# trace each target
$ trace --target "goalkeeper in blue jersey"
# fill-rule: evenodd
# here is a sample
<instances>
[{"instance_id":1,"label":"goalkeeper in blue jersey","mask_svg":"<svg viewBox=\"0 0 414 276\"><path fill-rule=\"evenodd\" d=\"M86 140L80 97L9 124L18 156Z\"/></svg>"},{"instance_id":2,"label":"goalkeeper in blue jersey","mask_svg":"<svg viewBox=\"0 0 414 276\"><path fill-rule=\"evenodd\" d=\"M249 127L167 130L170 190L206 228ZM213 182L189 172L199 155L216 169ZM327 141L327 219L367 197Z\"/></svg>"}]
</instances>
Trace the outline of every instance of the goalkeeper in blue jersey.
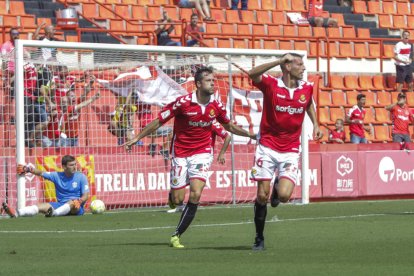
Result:
<instances>
[{"instance_id":1,"label":"goalkeeper in blue jersey","mask_svg":"<svg viewBox=\"0 0 414 276\"><path fill-rule=\"evenodd\" d=\"M18 164L17 169L17 173L20 175L24 175L28 173L34 174L52 182L55 186L57 202L41 203L34 205L25 207L15 210L6 203L4 202L2 206L5 212L11 217L16 217L33 216L39 213L44 213L46 217L72 215L84 215L84 205L89 197L89 190L87 178L83 173L76 171L77 164L75 157L66 154L62 159L63 172L44 172L30 166Z\"/></svg>"}]
</instances>

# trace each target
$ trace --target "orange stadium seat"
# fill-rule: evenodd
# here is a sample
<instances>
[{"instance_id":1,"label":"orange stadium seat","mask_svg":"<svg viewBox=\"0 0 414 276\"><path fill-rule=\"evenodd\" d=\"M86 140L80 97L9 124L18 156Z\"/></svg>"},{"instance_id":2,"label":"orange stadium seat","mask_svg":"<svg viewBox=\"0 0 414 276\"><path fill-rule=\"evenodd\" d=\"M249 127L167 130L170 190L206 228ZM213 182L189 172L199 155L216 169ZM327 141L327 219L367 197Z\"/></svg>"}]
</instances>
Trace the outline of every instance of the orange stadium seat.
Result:
<instances>
[{"instance_id":1,"label":"orange stadium seat","mask_svg":"<svg viewBox=\"0 0 414 276\"><path fill-rule=\"evenodd\" d=\"M377 104L375 93L370 91L363 91L362 94L364 94L366 97L366 103L365 101L366 106L376 106Z\"/></svg>"},{"instance_id":2,"label":"orange stadium seat","mask_svg":"<svg viewBox=\"0 0 414 276\"><path fill-rule=\"evenodd\" d=\"M214 48L216 47L215 42L216 41L212 38L205 38L201 41L208 47Z\"/></svg>"},{"instance_id":3,"label":"orange stadium seat","mask_svg":"<svg viewBox=\"0 0 414 276\"><path fill-rule=\"evenodd\" d=\"M392 28L393 26L391 20L391 16L388 14L379 14L378 17L379 27L382 28Z\"/></svg>"},{"instance_id":4,"label":"orange stadium seat","mask_svg":"<svg viewBox=\"0 0 414 276\"><path fill-rule=\"evenodd\" d=\"M358 28L357 31L357 37L360 38L370 38L370 33L369 29L365 28Z\"/></svg>"},{"instance_id":5,"label":"orange stadium seat","mask_svg":"<svg viewBox=\"0 0 414 276\"><path fill-rule=\"evenodd\" d=\"M295 37L297 36L297 32L296 25L284 25L283 28L283 36L287 36L291 37L289 36Z\"/></svg>"},{"instance_id":6,"label":"orange stadium seat","mask_svg":"<svg viewBox=\"0 0 414 276\"><path fill-rule=\"evenodd\" d=\"M222 33L228 35L226 34L236 35L237 33L236 28L235 30L235 25L232 23L222 23L221 26L221 31Z\"/></svg>"},{"instance_id":7,"label":"orange stadium seat","mask_svg":"<svg viewBox=\"0 0 414 276\"><path fill-rule=\"evenodd\" d=\"M377 142L391 142L392 140L389 131L389 127L386 125L375 125L374 128L374 133L375 137L374 141Z\"/></svg>"},{"instance_id":8,"label":"orange stadium seat","mask_svg":"<svg viewBox=\"0 0 414 276\"><path fill-rule=\"evenodd\" d=\"M128 19L131 18L131 13L130 15L129 7L128 5L124 5L118 4L119 5L115 5L115 12L120 15Z\"/></svg>"},{"instance_id":9,"label":"orange stadium seat","mask_svg":"<svg viewBox=\"0 0 414 276\"><path fill-rule=\"evenodd\" d=\"M6 1L0 1L0 14L6 14L8 13L6 3Z\"/></svg>"},{"instance_id":10,"label":"orange stadium seat","mask_svg":"<svg viewBox=\"0 0 414 276\"><path fill-rule=\"evenodd\" d=\"M259 0L254 0L256 1L249 1L248 4L248 9L251 10L260 10Z\"/></svg>"},{"instance_id":11,"label":"orange stadium seat","mask_svg":"<svg viewBox=\"0 0 414 276\"><path fill-rule=\"evenodd\" d=\"M382 124L385 123L389 124L391 123L390 112L386 110L387 109L380 107L382 108L375 108L375 117L377 122Z\"/></svg>"},{"instance_id":12,"label":"orange stadium seat","mask_svg":"<svg viewBox=\"0 0 414 276\"><path fill-rule=\"evenodd\" d=\"M367 14L367 6L365 1L353 1L353 3L354 13L361 14Z\"/></svg>"},{"instance_id":13,"label":"orange stadium seat","mask_svg":"<svg viewBox=\"0 0 414 276\"><path fill-rule=\"evenodd\" d=\"M231 41L229 39L225 38L219 38L217 41L217 47L220 48L232 48L231 45Z\"/></svg>"},{"instance_id":14,"label":"orange stadium seat","mask_svg":"<svg viewBox=\"0 0 414 276\"><path fill-rule=\"evenodd\" d=\"M375 90L375 89L372 82L372 77L368 75L362 75L360 76L359 77L359 85L362 90Z\"/></svg>"},{"instance_id":15,"label":"orange stadium seat","mask_svg":"<svg viewBox=\"0 0 414 276\"><path fill-rule=\"evenodd\" d=\"M333 89L344 90L347 88L344 85L344 81L342 76L340 75L331 75L330 78L330 84Z\"/></svg>"},{"instance_id":16,"label":"orange stadium seat","mask_svg":"<svg viewBox=\"0 0 414 276\"><path fill-rule=\"evenodd\" d=\"M353 48L352 44L349 42L340 42L339 45L339 57L343 58L350 57L354 57Z\"/></svg>"},{"instance_id":17,"label":"orange stadium seat","mask_svg":"<svg viewBox=\"0 0 414 276\"><path fill-rule=\"evenodd\" d=\"M406 15L407 21L407 27L411 29L414 29L414 16L410 15L408 15L407 17Z\"/></svg>"},{"instance_id":18,"label":"orange stadium seat","mask_svg":"<svg viewBox=\"0 0 414 276\"><path fill-rule=\"evenodd\" d=\"M397 14L402 15L410 15L410 8L409 3L405 2L397 2Z\"/></svg>"},{"instance_id":19,"label":"orange stadium seat","mask_svg":"<svg viewBox=\"0 0 414 276\"><path fill-rule=\"evenodd\" d=\"M304 1L302 0L291 0L291 10L297 12L305 12L307 10L304 4ZM279 0L276 2L279 3Z\"/></svg>"},{"instance_id":20,"label":"orange stadium seat","mask_svg":"<svg viewBox=\"0 0 414 276\"><path fill-rule=\"evenodd\" d=\"M339 27L335 28L336 27L330 27L332 28L327 28L327 36L330 38L340 38L341 36L340 28Z\"/></svg>"},{"instance_id":21,"label":"orange stadium seat","mask_svg":"<svg viewBox=\"0 0 414 276\"><path fill-rule=\"evenodd\" d=\"M374 123L375 121L374 113L372 108L370 107L366 107L365 109L366 113L364 119L364 123Z\"/></svg>"},{"instance_id":22,"label":"orange stadium seat","mask_svg":"<svg viewBox=\"0 0 414 276\"><path fill-rule=\"evenodd\" d=\"M414 107L414 93L406 93L407 102L410 107Z\"/></svg>"},{"instance_id":23,"label":"orange stadium seat","mask_svg":"<svg viewBox=\"0 0 414 276\"><path fill-rule=\"evenodd\" d=\"M105 5L103 6L99 6L99 15L101 18L110 19L115 18L115 16L112 9L112 5Z\"/></svg>"},{"instance_id":24,"label":"orange stadium seat","mask_svg":"<svg viewBox=\"0 0 414 276\"><path fill-rule=\"evenodd\" d=\"M403 15L393 15L393 27L399 29L403 29L407 27L405 20L405 16Z\"/></svg>"},{"instance_id":25,"label":"orange stadium seat","mask_svg":"<svg viewBox=\"0 0 414 276\"><path fill-rule=\"evenodd\" d=\"M233 48L242 49L248 48L247 44L246 43L245 39L233 39Z\"/></svg>"},{"instance_id":26,"label":"orange stadium seat","mask_svg":"<svg viewBox=\"0 0 414 276\"><path fill-rule=\"evenodd\" d=\"M390 92L381 91L377 93L377 104L380 106L385 106L391 104L391 96Z\"/></svg>"},{"instance_id":27,"label":"orange stadium seat","mask_svg":"<svg viewBox=\"0 0 414 276\"><path fill-rule=\"evenodd\" d=\"M380 51L380 44L375 42L371 43L368 43L369 53L369 57L372 58L379 58L381 54Z\"/></svg>"},{"instance_id":28,"label":"orange stadium seat","mask_svg":"<svg viewBox=\"0 0 414 276\"><path fill-rule=\"evenodd\" d=\"M119 4L119 0L106 0L104 1L108 4Z\"/></svg>"},{"instance_id":29,"label":"orange stadium seat","mask_svg":"<svg viewBox=\"0 0 414 276\"><path fill-rule=\"evenodd\" d=\"M255 23L257 22L255 17L254 15L254 11L252 10L242 10L241 13L241 21L245 23ZM253 2L255 2L254 0Z\"/></svg>"},{"instance_id":30,"label":"orange stadium seat","mask_svg":"<svg viewBox=\"0 0 414 276\"><path fill-rule=\"evenodd\" d=\"M279 40L279 49L284 50L293 50L293 48L292 41L290 40Z\"/></svg>"},{"instance_id":31,"label":"orange stadium seat","mask_svg":"<svg viewBox=\"0 0 414 276\"><path fill-rule=\"evenodd\" d=\"M352 25L351 27L342 28L342 36L345 38L356 38L356 34L355 29Z\"/></svg>"},{"instance_id":32,"label":"orange stadium seat","mask_svg":"<svg viewBox=\"0 0 414 276\"><path fill-rule=\"evenodd\" d=\"M182 8L178 10L180 11L179 12L180 20L185 19L188 21L191 19L191 16L193 13L192 9L186 9Z\"/></svg>"},{"instance_id":33,"label":"orange stadium seat","mask_svg":"<svg viewBox=\"0 0 414 276\"><path fill-rule=\"evenodd\" d=\"M364 58L368 57L368 54L367 47L366 43L362 42L355 42L354 45L354 56L358 58Z\"/></svg>"},{"instance_id":34,"label":"orange stadium seat","mask_svg":"<svg viewBox=\"0 0 414 276\"><path fill-rule=\"evenodd\" d=\"M358 83L358 76L354 75L345 75L344 80L345 87L349 90L359 90L360 88L359 84Z\"/></svg>"},{"instance_id":35,"label":"orange stadium seat","mask_svg":"<svg viewBox=\"0 0 414 276\"><path fill-rule=\"evenodd\" d=\"M289 0L277 0L276 3L276 10L285 11L290 11L291 9L291 1Z\"/></svg>"},{"instance_id":36,"label":"orange stadium seat","mask_svg":"<svg viewBox=\"0 0 414 276\"><path fill-rule=\"evenodd\" d=\"M35 18L33 15L21 15L20 18L20 26L26 28L34 28L36 27ZM22 39L21 37L20 39Z\"/></svg>"},{"instance_id":37,"label":"orange stadium seat","mask_svg":"<svg viewBox=\"0 0 414 276\"><path fill-rule=\"evenodd\" d=\"M332 104L335 106L345 106L347 105L346 100L345 93L341 91L333 91L332 93L331 91Z\"/></svg>"},{"instance_id":38,"label":"orange stadium seat","mask_svg":"<svg viewBox=\"0 0 414 276\"><path fill-rule=\"evenodd\" d=\"M410 5L410 10L412 15L414 15L414 3L409 3Z\"/></svg>"},{"instance_id":39,"label":"orange stadium seat","mask_svg":"<svg viewBox=\"0 0 414 276\"><path fill-rule=\"evenodd\" d=\"M206 27L206 33L219 34L221 33L221 29L218 27L220 27L219 24L215 23L205 23Z\"/></svg>"},{"instance_id":40,"label":"orange stadium seat","mask_svg":"<svg viewBox=\"0 0 414 276\"><path fill-rule=\"evenodd\" d=\"M137 4L137 0L121 0L121 2L122 4L135 5Z\"/></svg>"},{"instance_id":41,"label":"orange stadium seat","mask_svg":"<svg viewBox=\"0 0 414 276\"><path fill-rule=\"evenodd\" d=\"M263 44L264 49L270 49L272 50L277 49L276 41L274 40L265 40L264 39Z\"/></svg>"},{"instance_id":42,"label":"orange stadium seat","mask_svg":"<svg viewBox=\"0 0 414 276\"><path fill-rule=\"evenodd\" d=\"M177 8L178 7L163 7L163 11L166 11L171 19L175 21L179 21L180 20L179 15Z\"/></svg>"},{"instance_id":43,"label":"orange stadium seat","mask_svg":"<svg viewBox=\"0 0 414 276\"><path fill-rule=\"evenodd\" d=\"M329 48L328 47L330 57L338 57L339 55L338 46L336 42L329 42L328 46ZM327 53L328 55L328 52Z\"/></svg>"},{"instance_id":44,"label":"orange stadium seat","mask_svg":"<svg viewBox=\"0 0 414 276\"><path fill-rule=\"evenodd\" d=\"M343 14L332 13L331 16L331 18L336 19L338 24L338 26L340 26L341 27L346 25L344 21L344 19Z\"/></svg>"},{"instance_id":45,"label":"orange stadium seat","mask_svg":"<svg viewBox=\"0 0 414 276\"><path fill-rule=\"evenodd\" d=\"M26 13L25 14L24 2L22 1L9 1L9 13L13 15L25 15Z\"/></svg>"},{"instance_id":46,"label":"orange stadium seat","mask_svg":"<svg viewBox=\"0 0 414 276\"><path fill-rule=\"evenodd\" d=\"M145 20L149 19L147 17L146 7L144 6L140 6L136 5L131 7L132 18L141 20Z\"/></svg>"},{"instance_id":47,"label":"orange stadium seat","mask_svg":"<svg viewBox=\"0 0 414 276\"><path fill-rule=\"evenodd\" d=\"M319 122L322 124L327 124L332 123L330 119L329 110L329 108L327 107L319 108L318 109Z\"/></svg>"},{"instance_id":48,"label":"orange stadium seat","mask_svg":"<svg viewBox=\"0 0 414 276\"><path fill-rule=\"evenodd\" d=\"M379 2L375 1L369 1L367 2L368 8L368 13L371 14L380 14L382 13L382 9L380 4L382 4L378 1Z\"/></svg>"},{"instance_id":49,"label":"orange stadium seat","mask_svg":"<svg viewBox=\"0 0 414 276\"><path fill-rule=\"evenodd\" d=\"M391 89L391 90L395 90L396 84L396 76L394 75L388 75L386 79L386 81L387 87Z\"/></svg>"},{"instance_id":50,"label":"orange stadium seat","mask_svg":"<svg viewBox=\"0 0 414 276\"><path fill-rule=\"evenodd\" d=\"M313 30L313 36L316 37L326 37L326 28L322 27L314 27L312 28Z\"/></svg>"},{"instance_id":51,"label":"orange stadium seat","mask_svg":"<svg viewBox=\"0 0 414 276\"><path fill-rule=\"evenodd\" d=\"M382 90L383 90L387 89L384 84L385 84L384 77L383 75L375 75L372 79L372 81L374 85L375 89Z\"/></svg>"},{"instance_id":52,"label":"orange stadium seat","mask_svg":"<svg viewBox=\"0 0 414 276\"><path fill-rule=\"evenodd\" d=\"M321 139L318 140L319 143L326 143L328 142L329 134L329 129L326 127L321 127L320 129L323 135Z\"/></svg>"},{"instance_id":53,"label":"orange stadium seat","mask_svg":"<svg viewBox=\"0 0 414 276\"><path fill-rule=\"evenodd\" d=\"M280 25L268 25L267 27L268 35L275 36L281 36L282 32L281 31Z\"/></svg>"},{"instance_id":54,"label":"orange stadium seat","mask_svg":"<svg viewBox=\"0 0 414 276\"><path fill-rule=\"evenodd\" d=\"M360 94L359 92L355 91L346 91L346 96L347 102L349 106L353 106L357 104L357 95Z\"/></svg>"},{"instance_id":55,"label":"orange stadium seat","mask_svg":"<svg viewBox=\"0 0 414 276\"><path fill-rule=\"evenodd\" d=\"M312 37L312 31L310 26L306 25L299 25L297 26L298 30L298 36L302 38L305 37Z\"/></svg>"},{"instance_id":56,"label":"orange stadium seat","mask_svg":"<svg viewBox=\"0 0 414 276\"><path fill-rule=\"evenodd\" d=\"M332 105L331 96L331 92L320 91L318 94L318 105L321 107L327 106L331 106Z\"/></svg>"},{"instance_id":57,"label":"orange stadium seat","mask_svg":"<svg viewBox=\"0 0 414 276\"><path fill-rule=\"evenodd\" d=\"M265 10L272 10L272 11L276 9L275 5L273 4L276 3L272 0L261 0L261 8Z\"/></svg>"},{"instance_id":58,"label":"orange stadium seat","mask_svg":"<svg viewBox=\"0 0 414 276\"><path fill-rule=\"evenodd\" d=\"M148 6L147 9L148 19L154 21L160 20L162 17L160 6Z\"/></svg>"},{"instance_id":59,"label":"orange stadium seat","mask_svg":"<svg viewBox=\"0 0 414 276\"><path fill-rule=\"evenodd\" d=\"M396 12L395 2L393 1L382 1L382 5L383 13L386 14L395 14Z\"/></svg>"},{"instance_id":60,"label":"orange stadium seat","mask_svg":"<svg viewBox=\"0 0 414 276\"><path fill-rule=\"evenodd\" d=\"M97 12L97 8L95 3L83 3L82 6L82 14L83 14L88 18L96 18Z\"/></svg>"},{"instance_id":61,"label":"orange stadium seat","mask_svg":"<svg viewBox=\"0 0 414 276\"><path fill-rule=\"evenodd\" d=\"M216 8L212 9L211 10L211 17L215 19L213 20L216 20L216 22L226 22L225 14L224 13L223 9L219 9Z\"/></svg>"},{"instance_id":62,"label":"orange stadium seat","mask_svg":"<svg viewBox=\"0 0 414 276\"><path fill-rule=\"evenodd\" d=\"M316 41L310 41L309 44L309 56L311 57L315 57L318 55L322 56L326 56L325 48L324 47L323 43L319 42L318 44Z\"/></svg>"},{"instance_id":63,"label":"orange stadium seat","mask_svg":"<svg viewBox=\"0 0 414 276\"><path fill-rule=\"evenodd\" d=\"M307 42L306 40L294 40L294 50L299 50L308 51L308 47Z\"/></svg>"},{"instance_id":64,"label":"orange stadium seat","mask_svg":"<svg viewBox=\"0 0 414 276\"><path fill-rule=\"evenodd\" d=\"M267 34L266 31L265 26L262 24L252 24L252 33L259 36L265 36Z\"/></svg>"},{"instance_id":65,"label":"orange stadium seat","mask_svg":"<svg viewBox=\"0 0 414 276\"><path fill-rule=\"evenodd\" d=\"M272 22L275 24L281 25L280 24L284 25L288 24L287 16L286 15L283 11L273 11L272 14Z\"/></svg>"},{"instance_id":66,"label":"orange stadium seat","mask_svg":"<svg viewBox=\"0 0 414 276\"><path fill-rule=\"evenodd\" d=\"M391 99L392 103L395 103L399 100L397 99L398 97L399 92L391 92Z\"/></svg>"},{"instance_id":67,"label":"orange stadium seat","mask_svg":"<svg viewBox=\"0 0 414 276\"><path fill-rule=\"evenodd\" d=\"M3 26L10 26L14 27L19 25L18 22L18 17L14 15L3 15Z\"/></svg>"},{"instance_id":68,"label":"orange stadium seat","mask_svg":"<svg viewBox=\"0 0 414 276\"><path fill-rule=\"evenodd\" d=\"M111 19L110 22L110 29L111 31L115 31L120 32L125 31L124 21L122 20Z\"/></svg>"},{"instance_id":69,"label":"orange stadium seat","mask_svg":"<svg viewBox=\"0 0 414 276\"><path fill-rule=\"evenodd\" d=\"M343 108L336 108L332 107L334 108L330 108L330 117L331 123L334 123L337 119L341 119L344 120L345 116L345 114Z\"/></svg>"},{"instance_id":70,"label":"orange stadium seat","mask_svg":"<svg viewBox=\"0 0 414 276\"><path fill-rule=\"evenodd\" d=\"M249 24L245 24L239 23L241 24L236 24L237 30L237 34L242 35L250 35L251 33L250 26Z\"/></svg>"},{"instance_id":71,"label":"orange stadium seat","mask_svg":"<svg viewBox=\"0 0 414 276\"><path fill-rule=\"evenodd\" d=\"M239 23L240 21L239 15L239 11L237 10L226 10L226 14L227 22L232 23Z\"/></svg>"},{"instance_id":72,"label":"orange stadium seat","mask_svg":"<svg viewBox=\"0 0 414 276\"><path fill-rule=\"evenodd\" d=\"M257 22L260 23L264 24L268 24L272 22L270 15L270 12L266 10L257 10L256 13Z\"/></svg>"},{"instance_id":73,"label":"orange stadium seat","mask_svg":"<svg viewBox=\"0 0 414 276\"><path fill-rule=\"evenodd\" d=\"M384 44L383 47L384 45L383 54L384 52L384 57L387 58L394 58L394 45L388 44Z\"/></svg>"},{"instance_id":74,"label":"orange stadium seat","mask_svg":"<svg viewBox=\"0 0 414 276\"><path fill-rule=\"evenodd\" d=\"M52 21L51 18L47 18L37 17L36 19L37 25L42 25L40 24L45 23L47 25L52 25Z\"/></svg>"},{"instance_id":75,"label":"orange stadium seat","mask_svg":"<svg viewBox=\"0 0 414 276\"><path fill-rule=\"evenodd\" d=\"M261 39L256 39L254 40L254 44L253 46L253 41L249 39L248 40L248 47L254 49L260 49L264 48L262 46Z\"/></svg>"}]
</instances>

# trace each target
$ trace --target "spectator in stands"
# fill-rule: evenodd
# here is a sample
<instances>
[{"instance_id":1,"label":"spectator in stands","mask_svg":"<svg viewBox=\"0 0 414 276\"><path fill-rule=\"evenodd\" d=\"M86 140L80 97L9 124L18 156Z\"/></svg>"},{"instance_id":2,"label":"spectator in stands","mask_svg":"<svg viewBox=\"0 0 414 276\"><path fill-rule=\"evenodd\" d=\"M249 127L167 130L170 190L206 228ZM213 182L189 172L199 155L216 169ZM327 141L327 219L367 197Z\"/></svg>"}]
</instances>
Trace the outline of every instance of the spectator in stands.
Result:
<instances>
[{"instance_id":1,"label":"spectator in stands","mask_svg":"<svg viewBox=\"0 0 414 276\"><path fill-rule=\"evenodd\" d=\"M410 143L411 141L410 139L409 124L413 122L413 114L410 108L406 104L406 95L403 93L399 93L397 97L397 102L392 104L385 107L385 109L391 112L392 122L393 122L392 135L393 142L402 143Z\"/></svg>"},{"instance_id":2,"label":"spectator in stands","mask_svg":"<svg viewBox=\"0 0 414 276\"><path fill-rule=\"evenodd\" d=\"M248 8L248 0L232 0L231 3L231 8L232 10L236 10L238 9L238 5L240 1L241 3L241 10L247 10Z\"/></svg>"},{"instance_id":3,"label":"spectator in stands","mask_svg":"<svg viewBox=\"0 0 414 276\"><path fill-rule=\"evenodd\" d=\"M173 19L169 18L168 14L165 10L163 13L163 17L162 19L158 21L158 28L154 31L157 35L157 41L158 45L163 46L181 46L181 42L177 41L173 41L170 36L170 33L174 31L174 25L171 25L172 20ZM167 27L168 24L170 24L168 28Z\"/></svg>"},{"instance_id":4,"label":"spectator in stands","mask_svg":"<svg viewBox=\"0 0 414 276\"><path fill-rule=\"evenodd\" d=\"M171 126L162 126L157 129L154 133L150 134L151 142L149 146L149 154L153 157L156 153L157 144L155 142L155 138L162 137L163 141L163 145L159 152L163 156L165 160L169 160L169 143L172 137L172 130ZM146 127L150 122L154 120L153 113L152 115L151 105L143 103L138 101L137 103L138 111L137 111L140 122L140 131Z\"/></svg>"},{"instance_id":5,"label":"spectator in stands","mask_svg":"<svg viewBox=\"0 0 414 276\"><path fill-rule=\"evenodd\" d=\"M396 73L397 93L402 91L403 84L405 81L408 85L408 91L411 92L413 91L413 75L412 77L413 70L411 66L412 59L411 58L412 50L412 46L409 42L409 38L410 34L408 31L403 31L402 36L402 41L398 42L394 48L394 52L395 56L394 57L396 68Z\"/></svg>"},{"instance_id":6,"label":"spectator in stands","mask_svg":"<svg viewBox=\"0 0 414 276\"><path fill-rule=\"evenodd\" d=\"M345 133L343 128L344 124L344 123L343 119L337 119L335 123L335 129L329 131L328 141L332 143L334 143L343 144L345 141Z\"/></svg>"},{"instance_id":7,"label":"spectator in stands","mask_svg":"<svg viewBox=\"0 0 414 276\"><path fill-rule=\"evenodd\" d=\"M36 116L35 108L35 104L37 100L37 70L35 66L30 63L26 63L23 68L24 74L24 110L25 132L25 142L26 146L32 147L34 146L33 141L33 133L35 128L36 122L35 114Z\"/></svg>"},{"instance_id":8,"label":"spectator in stands","mask_svg":"<svg viewBox=\"0 0 414 276\"><path fill-rule=\"evenodd\" d=\"M63 121L63 115L61 111L59 111L56 105L50 107L47 125L44 127L47 128L43 131L42 144L43 147L62 147L65 143L64 139L66 139L65 134L60 132L60 127ZM67 98L63 96L62 101L68 100Z\"/></svg>"},{"instance_id":9,"label":"spectator in stands","mask_svg":"<svg viewBox=\"0 0 414 276\"><path fill-rule=\"evenodd\" d=\"M135 135L133 125L133 114L137 112L138 108L136 104L136 98L137 96L133 89L131 90L126 98L118 95L118 101L115 111L112 115L110 123L108 127L109 132L118 138L117 145L121 145L130 140L134 138Z\"/></svg>"},{"instance_id":10,"label":"spectator in stands","mask_svg":"<svg viewBox=\"0 0 414 276\"><path fill-rule=\"evenodd\" d=\"M365 127L363 122L366 112L364 108L366 100L366 96L363 94L357 94L357 105L355 105L351 108L346 116L345 122L350 124L350 135L351 143L355 144L364 143L368 143L367 138L366 140L364 130L370 133L370 127Z\"/></svg>"},{"instance_id":11,"label":"spectator in stands","mask_svg":"<svg viewBox=\"0 0 414 276\"><path fill-rule=\"evenodd\" d=\"M42 24L38 26L33 36L34 41L35 40L50 41L61 41L61 40L55 37L55 29L53 25L46 26L45 22L42 23ZM56 58L57 50L56 48L42 48L42 55L44 60L48 60L52 58ZM43 36L39 36L40 31L43 27L44 29L45 35Z\"/></svg>"},{"instance_id":12,"label":"spectator in stands","mask_svg":"<svg viewBox=\"0 0 414 276\"><path fill-rule=\"evenodd\" d=\"M309 4L309 8L307 17L310 25L314 27L338 27L338 23L336 19L332 18L324 18L323 15L323 4L324 0L310 0Z\"/></svg>"},{"instance_id":13,"label":"spectator in stands","mask_svg":"<svg viewBox=\"0 0 414 276\"><path fill-rule=\"evenodd\" d=\"M215 20L211 18L211 13L209 3L209 1L205 0L179 0L178 5L181 8L196 8L196 9L200 16L202 16L204 22L205 21L215 21Z\"/></svg>"},{"instance_id":14,"label":"spectator in stands","mask_svg":"<svg viewBox=\"0 0 414 276\"><path fill-rule=\"evenodd\" d=\"M61 133L64 133L67 138L63 140L64 142L63 146L71 147L75 147L79 145L78 137L79 135L80 115L81 117L80 110L89 105L99 98L100 94L99 92L90 98L86 99L89 93L94 82L94 78L92 75L86 82L83 93L77 101L76 97L75 90L70 90L67 95L67 97L62 98L61 106L63 115L63 122L61 125Z\"/></svg>"},{"instance_id":15,"label":"spectator in stands","mask_svg":"<svg viewBox=\"0 0 414 276\"><path fill-rule=\"evenodd\" d=\"M189 25L187 25L186 32L188 34L194 35L189 37L192 39L187 40L187 46L191 47L197 45L198 45L199 40L203 39L201 33L203 33L205 32L204 28L198 25L198 18L199 20L198 14L194 13L191 16L191 20Z\"/></svg>"}]
</instances>

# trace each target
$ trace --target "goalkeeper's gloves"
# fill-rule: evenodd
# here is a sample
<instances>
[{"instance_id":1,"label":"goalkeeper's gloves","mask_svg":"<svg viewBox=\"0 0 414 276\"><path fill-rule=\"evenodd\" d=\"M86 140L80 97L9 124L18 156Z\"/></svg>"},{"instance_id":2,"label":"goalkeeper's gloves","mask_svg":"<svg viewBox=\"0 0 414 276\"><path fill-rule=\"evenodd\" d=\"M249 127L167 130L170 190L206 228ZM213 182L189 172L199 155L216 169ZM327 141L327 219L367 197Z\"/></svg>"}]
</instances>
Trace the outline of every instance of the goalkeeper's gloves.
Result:
<instances>
[{"instance_id":1,"label":"goalkeeper's gloves","mask_svg":"<svg viewBox=\"0 0 414 276\"><path fill-rule=\"evenodd\" d=\"M31 166L19 164L17 166L17 174L21 175L25 175L27 173L34 173L34 168Z\"/></svg>"},{"instance_id":2,"label":"goalkeeper's gloves","mask_svg":"<svg viewBox=\"0 0 414 276\"><path fill-rule=\"evenodd\" d=\"M81 208L82 200L83 199L78 198L80 199L77 199L73 200L73 209L79 210Z\"/></svg>"}]
</instances>

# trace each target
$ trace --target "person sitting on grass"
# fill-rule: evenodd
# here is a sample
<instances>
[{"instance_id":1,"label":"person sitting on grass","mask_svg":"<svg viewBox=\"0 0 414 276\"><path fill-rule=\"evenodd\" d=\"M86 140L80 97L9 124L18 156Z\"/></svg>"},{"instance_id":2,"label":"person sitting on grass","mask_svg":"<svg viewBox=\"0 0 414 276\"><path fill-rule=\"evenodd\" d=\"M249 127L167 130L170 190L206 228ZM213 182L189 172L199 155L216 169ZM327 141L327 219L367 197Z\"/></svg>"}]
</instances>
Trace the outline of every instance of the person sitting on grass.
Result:
<instances>
[{"instance_id":1,"label":"person sitting on grass","mask_svg":"<svg viewBox=\"0 0 414 276\"><path fill-rule=\"evenodd\" d=\"M87 179L85 175L76 169L77 165L75 157L68 155L62 156L62 162L63 172L43 172L29 165L18 164L17 169L17 173L20 175L24 175L30 173L43 178L52 182L55 186L57 201L58 202L40 203L36 205L28 206L16 210L8 205L5 201L2 205L4 211L12 218L34 216L40 213L44 213L46 217L73 215L84 215L84 205L89 197L89 188Z\"/></svg>"}]
</instances>

